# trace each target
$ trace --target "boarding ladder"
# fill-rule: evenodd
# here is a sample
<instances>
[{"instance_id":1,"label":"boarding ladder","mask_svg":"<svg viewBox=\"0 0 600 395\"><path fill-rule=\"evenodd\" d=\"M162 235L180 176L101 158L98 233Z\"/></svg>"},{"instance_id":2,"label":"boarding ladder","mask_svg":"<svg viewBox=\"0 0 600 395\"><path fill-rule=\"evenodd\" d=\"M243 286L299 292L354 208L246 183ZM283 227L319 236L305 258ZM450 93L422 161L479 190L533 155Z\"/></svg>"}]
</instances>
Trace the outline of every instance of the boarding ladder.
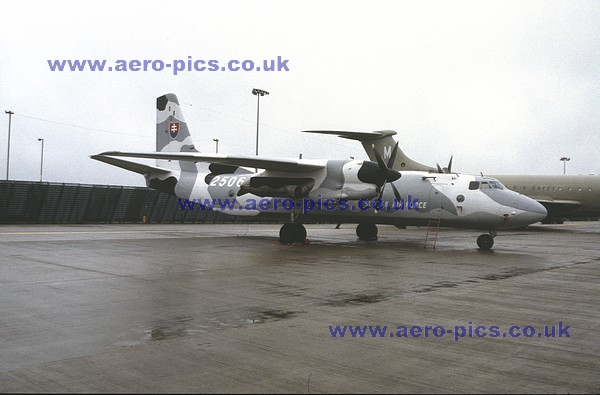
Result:
<instances>
[{"instance_id":1,"label":"boarding ladder","mask_svg":"<svg viewBox=\"0 0 600 395\"><path fill-rule=\"evenodd\" d=\"M436 244L440 227L440 222L442 221L438 218L430 218L428 222L428 226L425 241L424 249L428 248L427 247L428 242L430 238L432 239L433 247L434 251Z\"/></svg>"}]
</instances>

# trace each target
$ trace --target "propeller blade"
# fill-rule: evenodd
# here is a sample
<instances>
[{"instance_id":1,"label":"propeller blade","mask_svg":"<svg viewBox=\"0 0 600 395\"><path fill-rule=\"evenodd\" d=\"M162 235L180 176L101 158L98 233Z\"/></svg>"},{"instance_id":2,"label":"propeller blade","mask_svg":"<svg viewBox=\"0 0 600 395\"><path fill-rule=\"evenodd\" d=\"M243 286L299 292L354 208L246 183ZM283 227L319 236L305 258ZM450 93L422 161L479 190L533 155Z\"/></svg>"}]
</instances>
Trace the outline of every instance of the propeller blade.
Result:
<instances>
[{"instance_id":1,"label":"propeller blade","mask_svg":"<svg viewBox=\"0 0 600 395\"><path fill-rule=\"evenodd\" d=\"M378 164L380 168L380 170L384 171L388 169L387 165L386 165L378 151L375 149L374 148L374 153Z\"/></svg>"},{"instance_id":2,"label":"propeller blade","mask_svg":"<svg viewBox=\"0 0 600 395\"><path fill-rule=\"evenodd\" d=\"M401 203L402 198L398 190L395 185L391 181L389 184L391 185L396 201L396 205ZM382 201L382 198L386 184L384 184L381 189L378 197L379 201ZM375 215L376 213L377 215L378 211L375 207L374 209ZM383 209L383 207L380 208Z\"/></svg>"},{"instance_id":3,"label":"propeller blade","mask_svg":"<svg viewBox=\"0 0 600 395\"><path fill-rule=\"evenodd\" d=\"M395 197L398 204L399 204L402 198L399 192L393 183L389 184L391 185L394 192Z\"/></svg>"},{"instance_id":4,"label":"propeller blade","mask_svg":"<svg viewBox=\"0 0 600 395\"><path fill-rule=\"evenodd\" d=\"M383 177L383 181L380 186L384 186L386 182L394 181L400 178L401 176L400 172L397 171L388 167L379 153L375 148L374 153L376 157L379 168Z\"/></svg>"},{"instance_id":5,"label":"propeller blade","mask_svg":"<svg viewBox=\"0 0 600 395\"><path fill-rule=\"evenodd\" d=\"M382 197L385 187L386 184L384 183L382 187L380 188L380 192L377 199L378 199L378 202L380 202L382 201ZM378 211L377 207L373 207L375 215L376 214L378 214L379 210ZM383 206L380 208L383 209Z\"/></svg>"},{"instance_id":6,"label":"propeller blade","mask_svg":"<svg viewBox=\"0 0 600 395\"><path fill-rule=\"evenodd\" d=\"M385 187L386 184L385 184L381 187L380 192L378 198L380 200L382 200L382 198Z\"/></svg>"},{"instance_id":7,"label":"propeller blade","mask_svg":"<svg viewBox=\"0 0 600 395\"><path fill-rule=\"evenodd\" d=\"M439 173L448 174L450 174L452 171L452 167L453 155L452 155L448 164L448 167L442 168L441 167L438 162L436 165L437 165L437 169Z\"/></svg>"},{"instance_id":8,"label":"propeller blade","mask_svg":"<svg viewBox=\"0 0 600 395\"><path fill-rule=\"evenodd\" d=\"M358 176L361 181L375 183L379 188L378 198L381 202L386 184L395 181L401 177L401 173L399 171L392 169L386 164L377 150L373 146L373 150L377 161L377 171L373 168L374 162L365 162L359 171ZM398 144L397 142L390 157L389 165L392 165L397 151ZM399 196L398 190L394 187L395 195ZM378 212L377 208L373 208L376 214Z\"/></svg>"}]
</instances>

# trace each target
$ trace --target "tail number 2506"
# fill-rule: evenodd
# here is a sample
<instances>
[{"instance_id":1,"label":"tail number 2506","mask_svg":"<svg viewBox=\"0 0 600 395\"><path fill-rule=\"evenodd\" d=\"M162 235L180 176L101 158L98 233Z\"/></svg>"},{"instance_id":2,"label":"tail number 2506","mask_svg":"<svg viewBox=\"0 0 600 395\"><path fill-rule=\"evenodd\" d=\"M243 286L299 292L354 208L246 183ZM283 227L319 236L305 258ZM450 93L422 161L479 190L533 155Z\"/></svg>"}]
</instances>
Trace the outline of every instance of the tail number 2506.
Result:
<instances>
[{"instance_id":1,"label":"tail number 2506","mask_svg":"<svg viewBox=\"0 0 600 395\"><path fill-rule=\"evenodd\" d=\"M223 186L232 187L234 186L239 187L245 182L248 177L246 176L215 176L210 182L209 186L214 186L225 187Z\"/></svg>"}]
</instances>

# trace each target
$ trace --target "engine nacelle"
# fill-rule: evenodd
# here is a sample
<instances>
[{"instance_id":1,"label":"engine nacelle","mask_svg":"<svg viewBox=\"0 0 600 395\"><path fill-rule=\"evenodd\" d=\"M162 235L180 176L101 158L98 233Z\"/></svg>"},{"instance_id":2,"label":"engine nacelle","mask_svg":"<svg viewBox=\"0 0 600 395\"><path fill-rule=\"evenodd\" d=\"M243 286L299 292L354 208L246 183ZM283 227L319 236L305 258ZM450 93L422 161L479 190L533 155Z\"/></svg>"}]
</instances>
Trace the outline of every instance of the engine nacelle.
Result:
<instances>
[{"instance_id":1,"label":"engine nacelle","mask_svg":"<svg viewBox=\"0 0 600 395\"><path fill-rule=\"evenodd\" d=\"M301 178L297 179L291 178L261 177L254 177L249 179L241 185L238 195L239 196L249 193L262 197L283 197L295 199L306 197L313 187L315 182L313 179L305 178Z\"/></svg>"},{"instance_id":2,"label":"engine nacelle","mask_svg":"<svg viewBox=\"0 0 600 395\"><path fill-rule=\"evenodd\" d=\"M364 185L344 185L340 198L351 200L370 199L374 198L378 196L378 188L375 186L371 186L367 188L364 188Z\"/></svg>"},{"instance_id":3,"label":"engine nacelle","mask_svg":"<svg viewBox=\"0 0 600 395\"><path fill-rule=\"evenodd\" d=\"M365 182L366 181L359 178L359 172L364 172L364 167L368 165L370 166L373 162L356 161L356 160L345 163L342 170L344 180L341 191L341 198L352 200L366 199L370 199L378 196L379 188L375 183Z\"/></svg>"}]
</instances>

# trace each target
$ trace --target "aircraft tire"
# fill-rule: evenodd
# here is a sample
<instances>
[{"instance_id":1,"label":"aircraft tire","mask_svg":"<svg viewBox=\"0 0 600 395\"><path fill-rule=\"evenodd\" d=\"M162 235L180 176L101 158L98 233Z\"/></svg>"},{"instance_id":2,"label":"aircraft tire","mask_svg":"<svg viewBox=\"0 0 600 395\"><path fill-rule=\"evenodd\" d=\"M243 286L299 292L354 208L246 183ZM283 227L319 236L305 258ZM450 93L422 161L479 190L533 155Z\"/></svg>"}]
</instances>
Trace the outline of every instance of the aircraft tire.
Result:
<instances>
[{"instance_id":1,"label":"aircraft tire","mask_svg":"<svg viewBox=\"0 0 600 395\"><path fill-rule=\"evenodd\" d=\"M491 249L494 243L494 240L492 236L488 234L483 234L478 237L477 242L478 245L481 250L487 250Z\"/></svg>"},{"instance_id":2,"label":"aircraft tire","mask_svg":"<svg viewBox=\"0 0 600 395\"><path fill-rule=\"evenodd\" d=\"M285 244L294 243L303 243L305 240L307 235L306 228L302 224L296 223L285 223L280 230L280 242Z\"/></svg>"},{"instance_id":3,"label":"aircraft tire","mask_svg":"<svg viewBox=\"0 0 600 395\"><path fill-rule=\"evenodd\" d=\"M366 223L359 223L356 229L356 233L359 239L365 241L372 241L377 240L378 229L376 224Z\"/></svg>"}]
</instances>

